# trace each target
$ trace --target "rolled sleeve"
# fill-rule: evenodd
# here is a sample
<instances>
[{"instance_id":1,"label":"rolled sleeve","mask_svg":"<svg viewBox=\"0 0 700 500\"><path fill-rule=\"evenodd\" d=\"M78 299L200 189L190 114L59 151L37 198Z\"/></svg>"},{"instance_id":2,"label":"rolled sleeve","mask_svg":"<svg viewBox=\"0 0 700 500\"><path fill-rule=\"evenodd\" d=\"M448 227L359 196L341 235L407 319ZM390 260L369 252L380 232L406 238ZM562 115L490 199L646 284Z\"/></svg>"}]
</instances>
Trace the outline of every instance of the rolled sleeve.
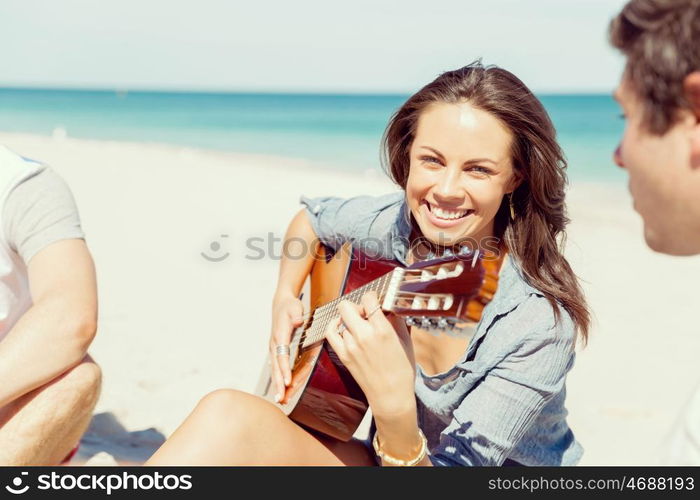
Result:
<instances>
[{"instance_id":1,"label":"rolled sleeve","mask_svg":"<svg viewBox=\"0 0 700 500\"><path fill-rule=\"evenodd\" d=\"M431 459L434 465L454 466L500 466L510 455L538 417L547 403L556 395L563 391L566 377L574 362L574 338L570 324L560 324L524 335L513 351L493 366L479 383L469 392L454 411L450 422L440 435L439 442L431 452Z\"/></svg>"},{"instance_id":2,"label":"rolled sleeve","mask_svg":"<svg viewBox=\"0 0 700 500\"><path fill-rule=\"evenodd\" d=\"M336 251L346 242L352 242L354 246L369 254L390 258L392 254L392 227L400 210L401 204L404 198L403 191L380 196L360 196L348 198L330 197L322 197L310 198L302 195L299 200L305 207L307 215L315 233L322 243Z\"/></svg>"},{"instance_id":3,"label":"rolled sleeve","mask_svg":"<svg viewBox=\"0 0 700 500\"><path fill-rule=\"evenodd\" d=\"M321 197L311 198L304 196L300 196L300 203L305 206L307 215L314 231L316 235L322 243L336 251L347 241L351 239L353 235L353 231L357 220L356 213L354 217L350 216L352 211L348 205L352 200L335 197Z\"/></svg>"}]
</instances>

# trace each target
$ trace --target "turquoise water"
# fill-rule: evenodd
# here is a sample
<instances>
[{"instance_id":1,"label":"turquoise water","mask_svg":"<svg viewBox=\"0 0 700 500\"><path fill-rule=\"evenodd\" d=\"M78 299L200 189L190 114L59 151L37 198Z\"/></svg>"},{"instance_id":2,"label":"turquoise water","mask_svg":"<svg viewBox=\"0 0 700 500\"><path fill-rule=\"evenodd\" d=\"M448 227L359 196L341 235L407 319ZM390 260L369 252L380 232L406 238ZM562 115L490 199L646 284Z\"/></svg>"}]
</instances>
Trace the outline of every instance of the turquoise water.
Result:
<instances>
[{"instance_id":1,"label":"turquoise water","mask_svg":"<svg viewBox=\"0 0 700 500\"><path fill-rule=\"evenodd\" d=\"M388 119L407 97L403 95L345 95L130 92L28 89L0 89L0 130L51 135L56 128L63 128L70 137L167 143L219 150L280 155L308 159L331 167L360 170L379 167L379 148L381 136ZM623 123L617 117L620 111L611 97L604 95L546 95L540 96L551 115L570 165L569 173L572 179L620 182L626 178L612 163L611 154L622 131Z\"/></svg>"}]
</instances>

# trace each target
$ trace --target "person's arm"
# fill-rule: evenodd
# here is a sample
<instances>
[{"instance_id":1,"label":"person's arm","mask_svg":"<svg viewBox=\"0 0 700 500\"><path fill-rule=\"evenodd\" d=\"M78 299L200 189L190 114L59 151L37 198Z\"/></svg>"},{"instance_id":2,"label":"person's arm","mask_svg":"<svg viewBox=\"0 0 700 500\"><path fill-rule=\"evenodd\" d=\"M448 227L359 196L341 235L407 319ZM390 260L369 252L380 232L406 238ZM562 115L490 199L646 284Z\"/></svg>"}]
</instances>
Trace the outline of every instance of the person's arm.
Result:
<instances>
[{"instance_id":1,"label":"person's arm","mask_svg":"<svg viewBox=\"0 0 700 500\"><path fill-rule=\"evenodd\" d=\"M54 242L37 253L28 263L28 273L33 305L19 320L0 344L0 407L45 384L81 361L95 335L97 319L97 298L95 272L92 259L84 241L80 239L69 239Z\"/></svg>"},{"instance_id":2,"label":"person's arm","mask_svg":"<svg viewBox=\"0 0 700 500\"><path fill-rule=\"evenodd\" d=\"M350 241L361 246L363 238L372 236L371 243L380 243L385 242L388 230L387 226L393 222L394 214L389 212L383 213L386 208L396 204L403 198L403 193L398 192L378 197L362 196L349 198L329 197L310 198L302 196L300 201L306 207L297 213L291 222L285 235L277 289L277 294L297 297L318 253L321 242L336 253L343 244ZM374 223L380 233L375 235L370 233L370 228ZM389 217L390 221L377 222L382 217Z\"/></svg>"},{"instance_id":3,"label":"person's arm","mask_svg":"<svg viewBox=\"0 0 700 500\"><path fill-rule=\"evenodd\" d=\"M306 278L310 271L319 248L320 242L303 208L293 218L285 234L283 248L275 297L298 297Z\"/></svg>"},{"instance_id":4,"label":"person's arm","mask_svg":"<svg viewBox=\"0 0 700 500\"><path fill-rule=\"evenodd\" d=\"M272 303L272 326L269 346L271 365L271 376L275 385L275 397L277 401L283 401L286 387L291 383L291 369L289 356L279 355L275 352L276 345L289 345L293 329L303 323L303 304L298 297L305 280L311 269L320 243L304 209L295 215L290 224L285 235L276 291Z\"/></svg>"},{"instance_id":5,"label":"person's arm","mask_svg":"<svg viewBox=\"0 0 700 500\"><path fill-rule=\"evenodd\" d=\"M383 451L393 457L402 460L408 460L417 456L420 451L422 445L419 433L419 429L417 421L417 412L415 406L404 414L386 415L374 415L378 435L381 439L380 446ZM415 466L434 466L427 453ZM382 459L382 466L391 466L391 464Z\"/></svg>"},{"instance_id":6,"label":"person's arm","mask_svg":"<svg viewBox=\"0 0 700 500\"><path fill-rule=\"evenodd\" d=\"M326 197L310 198L302 196L300 201L305 207L294 216L285 234L277 287L272 303L272 329L269 344L271 367L271 375L276 388L276 400L284 402L284 388L291 383L291 368L288 356L275 354L276 345L289 345L293 329L303 323L303 306L298 296L318 254L321 243L336 251L340 248L342 242L353 236L352 230L357 219L354 205L358 199L347 200L335 197Z\"/></svg>"},{"instance_id":7,"label":"person's arm","mask_svg":"<svg viewBox=\"0 0 700 500\"><path fill-rule=\"evenodd\" d=\"M276 354L276 346L289 344L293 329L302 323L303 308L298 296L318 254L321 243L333 251L338 251L346 241L359 241L369 233L369 226L379 218L382 210L398 201L398 194L395 193L376 198L366 196L350 198L326 197L310 198L302 196L300 201L306 207L295 215L285 235L277 287L272 306L272 333L270 339L270 357L272 361L272 377L275 383L278 400L283 400L284 394L282 388L291 382L291 373L288 356Z\"/></svg>"},{"instance_id":8,"label":"person's arm","mask_svg":"<svg viewBox=\"0 0 700 500\"><path fill-rule=\"evenodd\" d=\"M353 231L358 218L358 211L363 202L361 198L344 199L336 197L324 197L310 198L302 196L300 200L305 207L294 216L285 234L276 295L285 298L298 296L316 258L321 242L336 252L343 243L354 237Z\"/></svg>"}]
</instances>

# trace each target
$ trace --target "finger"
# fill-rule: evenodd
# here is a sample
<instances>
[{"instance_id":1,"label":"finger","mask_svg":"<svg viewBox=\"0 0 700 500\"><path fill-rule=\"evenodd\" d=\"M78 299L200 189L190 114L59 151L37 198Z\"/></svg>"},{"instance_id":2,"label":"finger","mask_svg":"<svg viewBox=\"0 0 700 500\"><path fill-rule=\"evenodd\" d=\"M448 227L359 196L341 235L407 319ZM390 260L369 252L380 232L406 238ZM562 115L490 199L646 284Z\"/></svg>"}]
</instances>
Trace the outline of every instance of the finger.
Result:
<instances>
[{"instance_id":1,"label":"finger","mask_svg":"<svg viewBox=\"0 0 700 500\"><path fill-rule=\"evenodd\" d=\"M291 381L290 355L286 354L277 354L278 363L280 368L280 372L284 381L285 386L289 386Z\"/></svg>"},{"instance_id":2,"label":"finger","mask_svg":"<svg viewBox=\"0 0 700 500\"><path fill-rule=\"evenodd\" d=\"M366 320L370 322L376 329L388 327L388 322L379 302L376 292L372 291L364 294L361 299L361 303L365 313Z\"/></svg>"},{"instance_id":3,"label":"finger","mask_svg":"<svg viewBox=\"0 0 700 500\"><path fill-rule=\"evenodd\" d=\"M270 356L273 366L273 377L275 384L276 391L275 398L275 402L280 402L284 395L285 389L285 374L281 365L279 357L275 350L276 346L282 344L288 344L291 336L291 327L287 314L278 314L277 321L273 323L273 330L270 342Z\"/></svg>"},{"instance_id":4,"label":"finger","mask_svg":"<svg viewBox=\"0 0 700 500\"><path fill-rule=\"evenodd\" d=\"M275 353L275 347L278 345L289 345L292 337L292 330L294 329L291 318L287 315L283 315L278 324L275 335L273 333L273 343L271 349L279 367L281 379L284 381L284 385L287 386L291 383L291 370L289 356Z\"/></svg>"},{"instance_id":5,"label":"finger","mask_svg":"<svg viewBox=\"0 0 700 500\"><path fill-rule=\"evenodd\" d=\"M270 348L270 358L272 362L271 371L275 389L275 397L274 395L275 402L279 402L282 398L284 394L284 388L283 377L278 364L277 357L274 352L274 348Z\"/></svg>"},{"instance_id":6,"label":"finger","mask_svg":"<svg viewBox=\"0 0 700 500\"><path fill-rule=\"evenodd\" d=\"M351 335L347 330L341 335L339 332L341 321L339 317L337 320L329 322L324 332L324 336L339 357L341 362L345 363L347 356L347 352L345 347L343 335Z\"/></svg>"},{"instance_id":7,"label":"finger","mask_svg":"<svg viewBox=\"0 0 700 500\"><path fill-rule=\"evenodd\" d=\"M362 315L363 311L362 307L347 300L342 300L338 306L338 310L343 323L344 323L354 336L361 335L366 332L366 324Z\"/></svg>"}]
</instances>

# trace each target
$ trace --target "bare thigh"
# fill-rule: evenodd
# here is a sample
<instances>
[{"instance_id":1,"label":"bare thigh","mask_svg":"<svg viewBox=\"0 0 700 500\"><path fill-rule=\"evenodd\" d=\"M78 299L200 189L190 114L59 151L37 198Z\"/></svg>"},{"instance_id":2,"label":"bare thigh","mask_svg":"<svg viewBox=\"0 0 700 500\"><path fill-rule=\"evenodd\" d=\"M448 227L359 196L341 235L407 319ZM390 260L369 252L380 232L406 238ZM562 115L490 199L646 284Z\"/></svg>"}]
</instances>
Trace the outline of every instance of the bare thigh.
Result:
<instances>
[{"instance_id":1,"label":"bare thigh","mask_svg":"<svg viewBox=\"0 0 700 500\"><path fill-rule=\"evenodd\" d=\"M327 465L331 466L356 465L376 465L372 454L362 442L355 440L343 442L313 434L293 422L275 405L257 396L234 390L217 390L205 396L185 421L154 455L146 465Z\"/></svg>"}]
</instances>

